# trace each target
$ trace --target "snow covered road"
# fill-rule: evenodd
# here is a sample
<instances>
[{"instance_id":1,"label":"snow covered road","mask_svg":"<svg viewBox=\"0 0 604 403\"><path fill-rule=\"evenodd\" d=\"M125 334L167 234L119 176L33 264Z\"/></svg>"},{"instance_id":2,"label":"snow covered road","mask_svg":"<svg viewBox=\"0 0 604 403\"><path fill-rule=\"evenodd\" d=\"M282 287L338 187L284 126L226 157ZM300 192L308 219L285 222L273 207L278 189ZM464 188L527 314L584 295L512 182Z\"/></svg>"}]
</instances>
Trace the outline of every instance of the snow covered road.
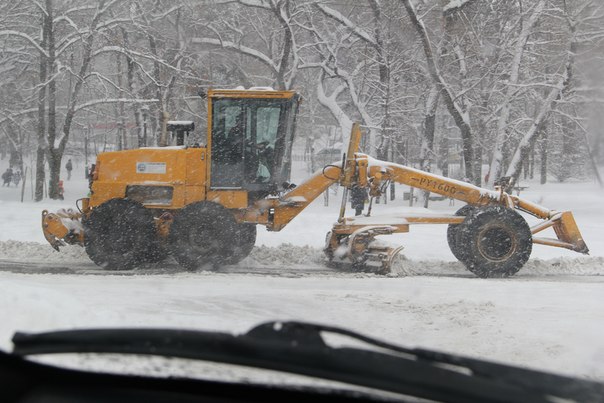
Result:
<instances>
[{"instance_id":1,"label":"snow covered road","mask_svg":"<svg viewBox=\"0 0 604 403\"><path fill-rule=\"evenodd\" d=\"M60 255L41 243L0 242L0 284L4 285L1 295L0 348L10 349L10 337L15 330L36 331L77 327L177 327L242 332L261 322L271 320L303 320L341 326L404 345L430 348L574 375L604 380L604 337L604 258L555 258L547 260L532 259L516 276L508 279L477 279L457 262L397 259L389 276L338 271L324 267L321 249L288 245L255 248L251 256L236 266L228 266L215 271L187 272L171 261L130 271L108 273L91 263L80 248L68 248Z\"/></svg>"},{"instance_id":2,"label":"snow covered road","mask_svg":"<svg viewBox=\"0 0 604 403\"><path fill-rule=\"evenodd\" d=\"M480 279L450 275L438 277L415 275L400 277L382 277L364 273L329 273L312 269L264 269L239 267L223 273L206 272L148 273L143 270L133 275L21 274L0 271L2 317L0 323L0 348L9 350L12 331L36 331L77 327L178 327L242 332L260 322L270 320L304 320L346 327L390 341L410 346L419 346L604 380L604 339L602 335L604 328L604 276L558 276L522 275L509 279Z\"/></svg>"}]
</instances>

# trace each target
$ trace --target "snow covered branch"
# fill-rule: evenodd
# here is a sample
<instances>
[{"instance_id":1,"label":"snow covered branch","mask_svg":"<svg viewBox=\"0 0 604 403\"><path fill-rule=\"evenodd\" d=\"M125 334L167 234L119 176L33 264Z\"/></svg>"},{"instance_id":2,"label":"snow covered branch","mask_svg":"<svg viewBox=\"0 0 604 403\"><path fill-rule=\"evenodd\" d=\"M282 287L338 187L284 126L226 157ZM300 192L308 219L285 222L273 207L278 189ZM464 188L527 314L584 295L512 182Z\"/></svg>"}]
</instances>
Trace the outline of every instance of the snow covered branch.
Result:
<instances>
[{"instance_id":1,"label":"snow covered branch","mask_svg":"<svg viewBox=\"0 0 604 403\"><path fill-rule=\"evenodd\" d=\"M229 41L222 40L218 39L208 38L192 38L191 41L194 44L215 46L223 48L229 50L238 52L244 54L262 62L262 63L271 68L274 72L278 72L279 68L273 61L272 59L263 53L255 49L239 44Z\"/></svg>"},{"instance_id":2,"label":"snow covered branch","mask_svg":"<svg viewBox=\"0 0 604 403\"><path fill-rule=\"evenodd\" d=\"M85 109L98 105L105 104L119 103L140 104L152 104L160 101L157 99L142 99L120 98L107 98L101 99L91 100L81 104L77 105L74 109L76 112Z\"/></svg>"},{"instance_id":3,"label":"snow covered branch","mask_svg":"<svg viewBox=\"0 0 604 403\"><path fill-rule=\"evenodd\" d=\"M4 36L8 37L11 36L20 38L25 39L25 41L31 45L41 54L45 57L48 57L48 52L40 46L36 40L35 40L29 35L23 32L12 30L0 30L0 37Z\"/></svg>"},{"instance_id":4,"label":"snow covered branch","mask_svg":"<svg viewBox=\"0 0 604 403\"><path fill-rule=\"evenodd\" d=\"M313 4L326 15L331 18L348 28L353 34L372 45L374 46L378 45L374 37L362 29L356 24L351 21L339 12L319 2Z\"/></svg>"}]
</instances>

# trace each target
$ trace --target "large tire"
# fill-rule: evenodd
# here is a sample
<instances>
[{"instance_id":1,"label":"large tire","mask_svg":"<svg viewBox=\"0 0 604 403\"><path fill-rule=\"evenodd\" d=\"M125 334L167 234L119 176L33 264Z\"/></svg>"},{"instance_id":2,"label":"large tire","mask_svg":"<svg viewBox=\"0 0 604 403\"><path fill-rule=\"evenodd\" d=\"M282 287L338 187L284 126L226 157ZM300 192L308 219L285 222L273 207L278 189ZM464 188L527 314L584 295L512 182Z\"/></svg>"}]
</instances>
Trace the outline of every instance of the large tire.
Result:
<instances>
[{"instance_id":1,"label":"large tire","mask_svg":"<svg viewBox=\"0 0 604 403\"><path fill-rule=\"evenodd\" d=\"M520 270L529 258L532 250L532 235L529 227L523 217L513 210L502 206L487 206L473 209L468 215L458 230L458 246L465 248L463 264L473 273L482 278L511 276Z\"/></svg>"},{"instance_id":2,"label":"large tire","mask_svg":"<svg viewBox=\"0 0 604 403\"><path fill-rule=\"evenodd\" d=\"M196 270L204 266L215 267L226 264L232 258L234 235L237 231L237 224L232 213L222 206L212 202L199 202L188 205L176 214L170 228L168 239L171 253L180 265L190 270Z\"/></svg>"},{"instance_id":3,"label":"large tire","mask_svg":"<svg viewBox=\"0 0 604 403\"><path fill-rule=\"evenodd\" d=\"M447 238L448 244L452 253L459 261L464 262L467 250L459 241L459 230L462 225L460 224L449 224L447 230ZM472 205L465 205L458 210L454 215L461 216L467 216L470 212L477 208Z\"/></svg>"},{"instance_id":4,"label":"large tire","mask_svg":"<svg viewBox=\"0 0 604 403\"><path fill-rule=\"evenodd\" d=\"M247 257L251 252L255 244L257 233L257 229L255 224L236 224L235 231L232 242L229 246L231 248L229 257L228 255L222 263L231 265L236 264Z\"/></svg>"},{"instance_id":5,"label":"large tire","mask_svg":"<svg viewBox=\"0 0 604 403\"><path fill-rule=\"evenodd\" d=\"M155 240L153 248L149 248L143 257L143 263L149 263L154 264L159 263L165 260L168 256L168 252L163 244L159 240Z\"/></svg>"},{"instance_id":6,"label":"large tire","mask_svg":"<svg viewBox=\"0 0 604 403\"><path fill-rule=\"evenodd\" d=\"M91 210L90 214L82 220L85 228L85 250L92 261L107 270L128 270L146 262L159 260L162 251L157 237L152 213L139 203L125 199L112 199Z\"/></svg>"}]
</instances>

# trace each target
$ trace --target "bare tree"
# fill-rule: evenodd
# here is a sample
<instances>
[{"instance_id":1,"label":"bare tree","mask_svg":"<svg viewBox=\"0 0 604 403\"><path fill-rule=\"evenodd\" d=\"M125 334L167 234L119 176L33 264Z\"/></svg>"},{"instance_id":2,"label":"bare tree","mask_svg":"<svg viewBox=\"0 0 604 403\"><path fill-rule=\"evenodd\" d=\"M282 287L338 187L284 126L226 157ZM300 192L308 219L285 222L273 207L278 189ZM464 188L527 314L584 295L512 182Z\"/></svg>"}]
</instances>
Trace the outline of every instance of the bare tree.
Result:
<instances>
[{"instance_id":1,"label":"bare tree","mask_svg":"<svg viewBox=\"0 0 604 403\"><path fill-rule=\"evenodd\" d=\"M576 2L571 6L563 0L558 20L566 21L567 32L565 36L567 49L566 55L562 60L562 70L552 82L544 84L550 88L545 98L540 101L535 117L529 127L523 135L518 145L507 170L505 175L512 178L510 187L517 181L523 168L523 163L528 157L530 149L543 129L548 117L557 109L564 100L572 95L576 81L575 73L576 67L576 58L579 48L579 42L588 36L593 38L594 32L593 20L602 22L602 5L589 0ZM602 29L596 28L596 35Z\"/></svg>"},{"instance_id":2,"label":"bare tree","mask_svg":"<svg viewBox=\"0 0 604 403\"><path fill-rule=\"evenodd\" d=\"M457 96L446 82L440 72L429 36L424 24L420 19L412 3L408 0L401 0L402 3L421 41L426 59L429 73L433 81L439 88L442 94L444 103L460 131L463 144L463 149L465 168L465 177L471 182L475 182L478 180L474 171L474 154L473 133L469 119L468 113L456 102Z\"/></svg>"}]
</instances>

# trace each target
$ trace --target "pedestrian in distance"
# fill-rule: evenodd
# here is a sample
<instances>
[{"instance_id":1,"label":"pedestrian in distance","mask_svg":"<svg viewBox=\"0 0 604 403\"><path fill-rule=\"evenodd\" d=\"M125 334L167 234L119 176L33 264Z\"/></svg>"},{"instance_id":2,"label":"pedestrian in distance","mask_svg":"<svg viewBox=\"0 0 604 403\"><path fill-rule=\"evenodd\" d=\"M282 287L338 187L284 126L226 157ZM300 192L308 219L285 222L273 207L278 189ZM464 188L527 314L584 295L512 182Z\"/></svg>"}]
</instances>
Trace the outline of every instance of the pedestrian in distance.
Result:
<instances>
[{"instance_id":1,"label":"pedestrian in distance","mask_svg":"<svg viewBox=\"0 0 604 403\"><path fill-rule=\"evenodd\" d=\"M69 159L66 165L66 169L68 174L67 179L68 180L72 179L71 178L71 174L73 167L73 165L71 159Z\"/></svg>"},{"instance_id":2,"label":"pedestrian in distance","mask_svg":"<svg viewBox=\"0 0 604 403\"><path fill-rule=\"evenodd\" d=\"M351 189L351 206L355 211L355 216L359 216L363 213L364 205L368 198L366 189L358 186L353 186Z\"/></svg>"},{"instance_id":3,"label":"pedestrian in distance","mask_svg":"<svg viewBox=\"0 0 604 403\"><path fill-rule=\"evenodd\" d=\"M18 187L20 182L22 178L22 175L20 170L17 170L14 174L12 180L16 187Z\"/></svg>"},{"instance_id":4,"label":"pedestrian in distance","mask_svg":"<svg viewBox=\"0 0 604 403\"><path fill-rule=\"evenodd\" d=\"M13 173L12 168L9 167L2 175L3 185L3 187L6 186L10 187L11 182L13 177Z\"/></svg>"}]
</instances>

